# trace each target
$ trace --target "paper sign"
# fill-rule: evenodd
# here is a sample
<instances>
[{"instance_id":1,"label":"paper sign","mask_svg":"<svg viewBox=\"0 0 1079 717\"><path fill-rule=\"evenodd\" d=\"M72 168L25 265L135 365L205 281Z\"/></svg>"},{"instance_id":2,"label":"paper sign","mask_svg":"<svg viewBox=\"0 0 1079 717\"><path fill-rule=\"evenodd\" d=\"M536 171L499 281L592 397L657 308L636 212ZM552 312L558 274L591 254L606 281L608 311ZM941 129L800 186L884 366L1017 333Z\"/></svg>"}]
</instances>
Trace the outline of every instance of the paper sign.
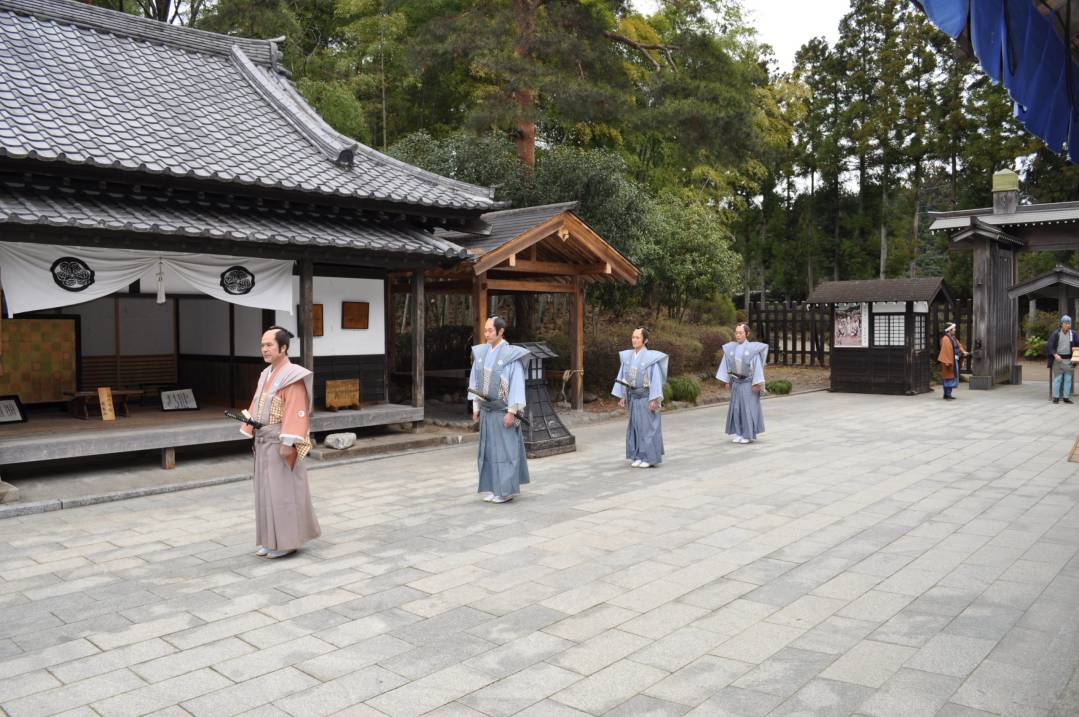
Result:
<instances>
[{"instance_id":1,"label":"paper sign","mask_svg":"<svg viewBox=\"0 0 1079 717\"><path fill-rule=\"evenodd\" d=\"M100 406L102 419L104 421L114 421L116 417L113 403L111 387L100 387L97 389Z\"/></svg>"}]
</instances>

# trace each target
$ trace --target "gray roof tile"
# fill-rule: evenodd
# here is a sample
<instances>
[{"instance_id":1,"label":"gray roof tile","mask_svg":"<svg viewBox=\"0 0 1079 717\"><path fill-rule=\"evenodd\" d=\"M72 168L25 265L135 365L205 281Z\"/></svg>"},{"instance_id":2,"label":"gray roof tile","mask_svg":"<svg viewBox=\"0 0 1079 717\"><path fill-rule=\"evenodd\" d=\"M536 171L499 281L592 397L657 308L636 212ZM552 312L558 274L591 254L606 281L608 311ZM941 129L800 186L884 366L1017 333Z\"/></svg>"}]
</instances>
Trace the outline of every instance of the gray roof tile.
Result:
<instances>
[{"instance_id":1,"label":"gray roof tile","mask_svg":"<svg viewBox=\"0 0 1079 717\"><path fill-rule=\"evenodd\" d=\"M240 39L171 26L65 0L0 0L0 156L106 167L421 206L481 211L495 206L492 191L425 172L341 136L324 123L276 68L277 51L272 42Z\"/></svg>"},{"instance_id":2,"label":"gray roof tile","mask_svg":"<svg viewBox=\"0 0 1079 717\"><path fill-rule=\"evenodd\" d=\"M0 225L29 225L76 228L99 231L272 243L283 243L316 247L334 247L411 255L434 256L456 259L465 256L465 250L455 244L406 226L383 224L359 220L350 211L334 217L297 210L255 208L240 211L234 204L220 205L204 201L179 201L137 196L116 196L55 188L27 189L0 184ZM72 243L77 243L77 236L72 236Z\"/></svg>"},{"instance_id":3,"label":"gray roof tile","mask_svg":"<svg viewBox=\"0 0 1079 717\"><path fill-rule=\"evenodd\" d=\"M808 303L827 304L831 303L866 302L933 301L943 292L945 299L950 300L951 295L941 276L920 278L832 281L822 283L815 288L807 299Z\"/></svg>"},{"instance_id":4,"label":"gray roof tile","mask_svg":"<svg viewBox=\"0 0 1079 717\"><path fill-rule=\"evenodd\" d=\"M482 220L490 226L488 235L479 235L457 232L441 231L435 232L438 236L470 249L486 253L496 249L532 228L539 225L564 212L574 210L579 203L575 201L554 204L534 206L489 212L481 216Z\"/></svg>"}]
</instances>

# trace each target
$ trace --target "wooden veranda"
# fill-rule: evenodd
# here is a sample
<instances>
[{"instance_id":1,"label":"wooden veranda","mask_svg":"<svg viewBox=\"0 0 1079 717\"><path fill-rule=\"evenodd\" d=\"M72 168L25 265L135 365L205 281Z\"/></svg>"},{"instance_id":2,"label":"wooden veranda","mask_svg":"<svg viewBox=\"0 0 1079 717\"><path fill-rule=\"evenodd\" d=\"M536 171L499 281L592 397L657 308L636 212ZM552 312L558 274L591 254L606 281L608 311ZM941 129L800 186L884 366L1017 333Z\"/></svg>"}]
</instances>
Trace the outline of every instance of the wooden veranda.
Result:
<instances>
[{"instance_id":1,"label":"wooden veranda","mask_svg":"<svg viewBox=\"0 0 1079 717\"><path fill-rule=\"evenodd\" d=\"M416 272L395 274L389 290L400 293L410 292L412 307L424 305L427 293L466 295L472 297L473 343L483 342L483 326L490 313L491 298L497 295L521 293L556 293L572 295L570 365L573 372L572 405L577 411L583 407L584 321L585 292L588 286L602 282L636 283L640 270L574 213L576 202L490 212L481 217L490 227L489 234L481 235L441 231L436 236L467 248L470 257L453 267L428 269L418 281ZM413 351L413 404L422 405L424 356L422 342L416 342ZM425 332L423 312L412 313L414 337ZM392 336L387 345L393 346Z\"/></svg>"}]
</instances>

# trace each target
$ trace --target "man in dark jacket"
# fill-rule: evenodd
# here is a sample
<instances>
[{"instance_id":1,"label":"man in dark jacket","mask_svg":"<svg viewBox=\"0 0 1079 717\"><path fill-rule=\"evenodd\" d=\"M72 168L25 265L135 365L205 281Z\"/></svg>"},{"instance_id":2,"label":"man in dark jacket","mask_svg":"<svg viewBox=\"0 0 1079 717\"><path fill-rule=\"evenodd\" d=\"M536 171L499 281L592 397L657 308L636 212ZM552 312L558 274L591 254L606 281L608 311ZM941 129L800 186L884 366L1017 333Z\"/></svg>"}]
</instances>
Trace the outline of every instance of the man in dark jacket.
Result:
<instances>
[{"instance_id":1,"label":"man in dark jacket","mask_svg":"<svg viewBox=\"0 0 1079 717\"><path fill-rule=\"evenodd\" d=\"M1051 333L1048 339L1046 347L1047 357L1047 365L1051 370L1052 392L1052 403L1059 403L1062 399L1066 404L1071 404L1072 374L1074 364L1072 362L1073 349L1079 346L1079 334L1073 330L1070 316L1064 315L1061 319L1059 328Z\"/></svg>"}]
</instances>

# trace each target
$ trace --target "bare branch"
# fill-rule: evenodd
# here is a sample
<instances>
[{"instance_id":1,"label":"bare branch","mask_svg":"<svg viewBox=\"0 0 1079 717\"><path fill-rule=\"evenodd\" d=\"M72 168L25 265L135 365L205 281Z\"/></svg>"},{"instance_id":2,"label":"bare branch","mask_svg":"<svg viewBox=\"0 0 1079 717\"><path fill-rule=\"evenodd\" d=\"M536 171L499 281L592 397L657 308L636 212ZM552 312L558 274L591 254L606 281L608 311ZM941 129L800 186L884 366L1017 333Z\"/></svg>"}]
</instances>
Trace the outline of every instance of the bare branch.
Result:
<instances>
[{"instance_id":1,"label":"bare branch","mask_svg":"<svg viewBox=\"0 0 1079 717\"><path fill-rule=\"evenodd\" d=\"M668 64L672 70L678 70L673 58L672 51L682 49L677 46L664 44L642 43L620 34L609 31L604 31L604 36L613 41L626 45L635 49L654 66L657 71L662 70L662 65L652 55L649 51L661 51L664 55Z\"/></svg>"}]
</instances>

